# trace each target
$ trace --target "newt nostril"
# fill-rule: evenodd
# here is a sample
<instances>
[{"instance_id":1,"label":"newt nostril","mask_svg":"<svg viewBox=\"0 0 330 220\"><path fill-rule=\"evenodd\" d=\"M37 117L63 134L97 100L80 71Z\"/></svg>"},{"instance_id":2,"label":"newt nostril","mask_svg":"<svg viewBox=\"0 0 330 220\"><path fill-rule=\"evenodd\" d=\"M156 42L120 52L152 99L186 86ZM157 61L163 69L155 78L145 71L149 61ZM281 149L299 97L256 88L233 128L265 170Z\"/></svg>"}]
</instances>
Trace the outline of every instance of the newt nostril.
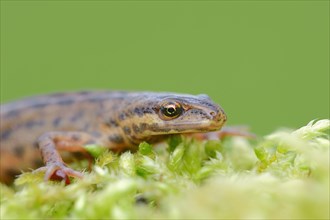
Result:
<instances>
[{"instance_id":1,"label":"newt nostril","mask_svg":"<svg viewBox=\"0 0 330 220\"><path fill-rule=\"evenodd\" d=\"M212 118L214 121L221 122L225 122L227 117L226 116L223 110L221 109L217 110L219 111L210 111L209 114Z\"/></svg>"}]
</instances>

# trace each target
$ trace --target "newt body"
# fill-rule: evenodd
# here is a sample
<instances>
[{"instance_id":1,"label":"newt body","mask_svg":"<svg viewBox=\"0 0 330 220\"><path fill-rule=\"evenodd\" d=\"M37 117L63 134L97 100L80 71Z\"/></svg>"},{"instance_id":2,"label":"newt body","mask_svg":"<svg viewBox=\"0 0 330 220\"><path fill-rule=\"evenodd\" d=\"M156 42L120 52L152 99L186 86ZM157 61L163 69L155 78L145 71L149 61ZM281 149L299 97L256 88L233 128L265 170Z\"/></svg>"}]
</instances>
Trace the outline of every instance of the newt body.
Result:
<instances>
[{"instance_id":1,"label":"newt body","mask_svg":"<svg viewBox=\"0 0 330 220\"><path fill-rule=\"evenodd\" d=\"M72 93L61 93L29 98L1 105L0 114L0 154L0 181L10 185L16 175L20 174L22 170L33 169L40 167L44 161L45 165L42 169L46 171L46 179L49 179L57 171L64 175L80 177L81 174L67 167L58 151L84 152L83 146L90 144L95 144L109 148L115 151L122 151L126 149L134 149L141 141L157 142L172 134L202 132L218 130L222 127L226 120L226 116L223 110L206 95L191 95L167 93L94 91L85 91Z\"/></svg>"}]
</instances>

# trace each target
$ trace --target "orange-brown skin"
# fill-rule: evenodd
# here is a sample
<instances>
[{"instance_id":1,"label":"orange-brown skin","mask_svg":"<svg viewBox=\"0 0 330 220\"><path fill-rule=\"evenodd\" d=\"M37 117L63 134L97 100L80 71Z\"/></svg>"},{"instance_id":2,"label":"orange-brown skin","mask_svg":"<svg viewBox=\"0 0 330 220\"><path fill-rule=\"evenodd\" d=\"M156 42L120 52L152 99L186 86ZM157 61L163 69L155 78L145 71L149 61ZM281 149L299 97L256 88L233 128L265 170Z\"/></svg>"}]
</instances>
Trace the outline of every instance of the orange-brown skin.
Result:
<instances>
[{"instance_id":1,"label":"orange-brown skin","mask_svg":"<svg viewBox=\"0 0 330 220\"><path fill-rule=\"evenodd\" d=\"M115 151L122 151L126 149L135 149L138 144L143 141L156 142L172 134L216 131L222 127L226 120L226 115L222 109L205 95L194 96L190 95L170 93L132 92L90 91L69 93L61 93L29 98L1 105L0 112L0 181L8 184L12 183L15 176L23 170L39 168L44 162L45 166L38 169L46 171L45 179L65 179L69 176L82 177L81 173L73 170L65 165L58 151L85 152L83 146L91 144L95 144L106 147Z\"/></svg>"}]
</instances>

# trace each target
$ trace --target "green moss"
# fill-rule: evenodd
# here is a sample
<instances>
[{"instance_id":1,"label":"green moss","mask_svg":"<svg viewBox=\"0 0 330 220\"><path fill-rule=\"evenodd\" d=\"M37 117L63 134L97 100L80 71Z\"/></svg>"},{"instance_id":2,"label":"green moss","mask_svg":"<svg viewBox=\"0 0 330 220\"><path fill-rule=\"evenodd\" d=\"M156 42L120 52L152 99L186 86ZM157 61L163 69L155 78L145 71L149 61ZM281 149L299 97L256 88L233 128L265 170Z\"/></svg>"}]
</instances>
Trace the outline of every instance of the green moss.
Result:
<instances>
[{"instance_id":1,"label":"green moss","mask_svg":"<svg viewBox=\"0 0 330 220\"><path fill-rule=\"evenodd\" d=\"M311 219L329 219L329 132L329 120L319 120L295 131L279 131L253 141L240 137L231 137L222 142L213 140L202 142L179 136L171 137L165 145L153 146L143 142L136 153L126 152L119 155L90 146L88 150L97 156L91 172L86 172L83 180L75 180L68 186L58 182L44 182L41 173L25 173L16 180L14 187L1 186L1 219L31 219L40 218L75 219L79 218L88 219L113 218L117 219L174 218L203 219L207 218L220 219L256 218ZM82 166L78 163L71 166Z\"/></svg>"}]
</instances>

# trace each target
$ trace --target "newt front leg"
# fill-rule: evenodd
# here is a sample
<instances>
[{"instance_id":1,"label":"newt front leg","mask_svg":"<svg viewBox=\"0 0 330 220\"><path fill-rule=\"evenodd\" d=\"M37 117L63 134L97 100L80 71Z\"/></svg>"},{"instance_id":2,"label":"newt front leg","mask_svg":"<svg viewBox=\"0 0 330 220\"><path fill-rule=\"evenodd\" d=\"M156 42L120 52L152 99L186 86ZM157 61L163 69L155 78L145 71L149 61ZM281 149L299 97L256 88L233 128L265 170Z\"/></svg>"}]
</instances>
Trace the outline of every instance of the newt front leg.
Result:
<instances>
[{"instance_id":1,"label":"newt front leg","mask_svg":"<svg viewBox=\"0 0 330 220\"><path fill-rule=\"evenodd\" d=\"M78 178L82 178L83 174L68 167L66 165L62 159L58 151L59 150L71 152L81 152L86 153L86 151L83 147L84 145L92 143L96 143L95 138L89 134L84 132L49 132L42 135L38 138L38 144L41 154L43 160L45 164L45 166L38 169L33 172L45 171L45 180L65 180L66 184L70 184L69 176Z\"/></svg>"}]
</instances>

